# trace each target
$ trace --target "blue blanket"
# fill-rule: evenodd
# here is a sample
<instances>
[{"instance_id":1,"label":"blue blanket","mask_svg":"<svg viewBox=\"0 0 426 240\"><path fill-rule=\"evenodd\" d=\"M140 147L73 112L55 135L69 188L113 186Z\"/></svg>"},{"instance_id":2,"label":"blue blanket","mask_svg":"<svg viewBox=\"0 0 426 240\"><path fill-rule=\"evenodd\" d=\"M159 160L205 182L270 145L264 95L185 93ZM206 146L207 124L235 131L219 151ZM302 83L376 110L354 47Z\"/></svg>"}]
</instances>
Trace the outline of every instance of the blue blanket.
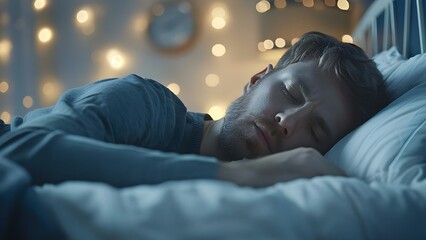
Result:
<instances>
[{"instance_id":1,"label":"blue blanket","mask_svg":"<svg viewBox=\"0 0 426 240\"><path fill-rule=\"evenodd\" d=\"M41 239L64 239L62 231L39 199L36 193L30 186L31 180L27 173L19 166L3 158L0 158L0 239L12 239L16 240L23 239L30 239L34 240Z\"/></svg>"}]
</instances>

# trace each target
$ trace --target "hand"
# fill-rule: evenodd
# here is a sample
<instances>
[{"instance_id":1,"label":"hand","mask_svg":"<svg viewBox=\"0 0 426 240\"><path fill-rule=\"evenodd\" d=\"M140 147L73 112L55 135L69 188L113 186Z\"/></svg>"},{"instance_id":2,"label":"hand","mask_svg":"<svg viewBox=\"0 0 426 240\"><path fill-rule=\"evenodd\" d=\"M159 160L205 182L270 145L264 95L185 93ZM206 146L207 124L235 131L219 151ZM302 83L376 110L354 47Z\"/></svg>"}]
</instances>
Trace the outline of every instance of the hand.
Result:
<instances>
[{"instance_id":1,"label":"hand","mask_svg":"<svg viewBox=\"0 0 426 240\"><path fill-rule=\"evenodd\" d=\"M317 151L311 148L297 148L295 149L278 153L253 160L247 160L224 163L220 163L218 178L222 180L233 182L242 186L261 187L272 185L278 182L283 182L301 178L311 178L317 176L328 175L345 176L345 173L340 169L327 160Z\"/></svg>"}]
</instances>

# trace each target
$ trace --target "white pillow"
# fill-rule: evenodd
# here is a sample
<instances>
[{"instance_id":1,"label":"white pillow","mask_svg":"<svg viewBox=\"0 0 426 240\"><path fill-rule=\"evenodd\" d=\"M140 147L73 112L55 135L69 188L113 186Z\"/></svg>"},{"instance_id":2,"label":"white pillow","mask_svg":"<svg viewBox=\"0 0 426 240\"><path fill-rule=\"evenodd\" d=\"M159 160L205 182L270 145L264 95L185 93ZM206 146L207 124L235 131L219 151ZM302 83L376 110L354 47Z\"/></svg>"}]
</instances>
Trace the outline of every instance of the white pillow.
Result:
<instances>
[{"instance_id":1,"label":"white pillow","mask_svg":"<svg viewBox=\"0 0 426 240\"><path fill-rule=\"evenodd\" d=\"M369 182L375 181L389 183L411 184L426 178L426 54L418 55L405 61L397 51L395 47L378 55L374 59L385 78L387 90L394 101L368 121L356 129L340 141L327 153L326 157L338 165L350 175L364 179Z\"/></svg>"},{"instance_id":2,"label":"white pillow","mask_svg":"<svg viewBox=\"0 0 426 240\"><path fill-rule=\"evenodd\" d=\"M392 100L394 100L414 87L422 83L426 82L425 74L426 62L426 54L421 54L414 56L407 60L400 54L396 47L393 47L388 50L380 53L376 55L373 59L377 65L377 67L380 71L386 81L386 88L389 93Z\"/></svg>"}]
</instances>

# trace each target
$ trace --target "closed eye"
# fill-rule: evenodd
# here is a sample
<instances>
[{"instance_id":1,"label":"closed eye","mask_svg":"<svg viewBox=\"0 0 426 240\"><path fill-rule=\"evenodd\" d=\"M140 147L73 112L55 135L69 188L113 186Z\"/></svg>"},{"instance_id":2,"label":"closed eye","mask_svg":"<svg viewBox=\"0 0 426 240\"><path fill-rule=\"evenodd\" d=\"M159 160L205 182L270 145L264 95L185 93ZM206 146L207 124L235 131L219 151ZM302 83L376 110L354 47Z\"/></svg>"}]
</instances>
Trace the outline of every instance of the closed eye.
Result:
<instances>
[{"instance_id":1,"label":"closed eye","mask_svg":"<svg viewBox=\"0 0 426 240\"><path fill-rule=\"evenodd\" d=\"M292 95L285 84L283 84L282 89L281 89L283 93L286 97L288 99L293 103L296 104L298 103L298 99Z\"/></svg>"}]
</instances>

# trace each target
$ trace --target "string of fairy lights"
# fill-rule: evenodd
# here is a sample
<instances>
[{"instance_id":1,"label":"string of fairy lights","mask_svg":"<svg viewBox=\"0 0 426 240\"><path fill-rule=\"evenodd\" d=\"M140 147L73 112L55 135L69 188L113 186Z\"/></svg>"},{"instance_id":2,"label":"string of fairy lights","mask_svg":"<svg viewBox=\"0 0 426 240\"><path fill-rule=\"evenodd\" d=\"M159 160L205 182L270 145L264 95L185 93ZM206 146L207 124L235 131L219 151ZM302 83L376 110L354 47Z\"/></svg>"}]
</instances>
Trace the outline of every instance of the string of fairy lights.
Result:
<instances>
[{"instance_id":1,"label":"string of fairy lights","mask_svg":"<svg viewBox=\"0 0 426 240\"><path fill-rule=\"evenodd\" d=\"M290 1L295 4L300 4L307 8L311 8L315 7L315 1L313 0L262 0L256 3L256 8L257 12L262 13L266 13L273 8L279 9L281 10L287 8L288 4L288 1ZM274 40L272 39L267 39L259 42L257 47L260 52L266 52L273 49L284 49L288 46L294 45L300 38L295 37L290 40L286 40L279 37ZM323 0L323 4L327 7L333 8L335 7L342 11L348 11L350 7L350 4L348 0ZM351 35L347 34L342 36L342 41L345 42L353 43L353 39Z\"/></svg>"},{"instance_id":2,"label":"string of fairy lights","mask_svg":"<svg viewBox=\"0 0 426 240\"><path fill-rule=\"evenodd\" d=\"M111 70L119 70L125 68L128 63L132 62L128 54L117 47L111 47L109 48L102 48L102 51L96 51L99 58L97 61L101 61L109 66ZM76 26L84 35L89 36L95 32L96 12L87 5L75 10L75 20ZM45 77L41 83L41 102L45 105L49 105L53 103L64 90L59 80L52 77ZM259 14L267 13L271 8L284 9L287 7L288 1L296 2L308 8L314 7L315 0L262 0L256 3L255 8ZM215 30L220 34L220 30L226 28L229 16L225 4L217 4L209 10L209 19L210 27ZM294 38L290 40L286 40L282 38L268 39L258 42L257 47L260 53L279 48L285 48L295 43L299 38ZM36 33L36 39L41 46L49 46L55 38L55 30L49 25L37 26ZM13 45L7 37L0 40L0 62L7 62L13 49ZM148 24L148 14L137 15L133 22L133 27L136 33L144 32L147 28ZM342 11L346 11L350 8L348 0L322 0L327 7L336 7ZM226 55L227 50L225 45L221 43L215 43L211 45L211 52L212 56L220 58ZM209 113L214 119L218 119L224 116L226 108L218 105L213 105L207 108ZM220 83L220 77L214 73L208 73L205 77L204 81L207 86L212 88L217 87ZM38 13L42 13L45 8L49 5L49 0L33 0L33 9ZM34 101L32 96L24 96L22 99L22 105L29 110L34 107ZM0 94L7 94L10 90L10 86L7 80L0 81ZM178 83L172 82L166 86L178 96L182 89ZM11 121L11 113L8 111L4 111L0 114L0 118L7 123ZM353 42L351 35L343 35L342 40L346 42Z\"/></svg>"},{"instance_id":3,"label":"string of fairy lights","mask_svg":"<svg viewBox=\"0 0 426 240\"><path fill-rule=\"evenodd\" d=\"M96 16L95 11L89 7L83 7L76 10L75 17L76 26L80 29L83 34L89 36L95 32L95 20ZM104 61L113 70L119 70L125 67L127 63L131 61L127 55L121 49L113 47L105 50L103 56ZM51 77L49 79L45 79L42 84L41 90L42 96L42 102L48 105L54 102L62 92L62 86L58 80ZM227 10L222 6L211 8L210 22L213 29L218 30L225 29L227 22ZM40 45L48 45L55 39L55 31L51 26L43 25L36 30L36 38ZM12 50L12 43L7 38L0 40L0 60L7 61ZM133 22L133 27L135 31L139 33L146 30L148 23L148 15L139 15ZM214 105L208 108L208 113L215 119L221 118L225 113L225 107ZM217 87L220 83L220 77L214 73L210 73L205 76L205 84L209 87ZM223 57L226 53L226 48L223 44L217 43L212 45L211 50L211 54L215 57ZM33 5L34 11L42 13L49 5L49 0L34 0ZM22 100L22 105L29 110L33 107L34 101L32 96L25 96ZM177 83L171 83L166 86L178 96L182 87ZM9 82L5 80L0 83L0 92L5 95L10 89ZM8 111L4 111L0 114L0 118L7 123L11 121L11 113Z\"/></svg>"}]
</instances>

